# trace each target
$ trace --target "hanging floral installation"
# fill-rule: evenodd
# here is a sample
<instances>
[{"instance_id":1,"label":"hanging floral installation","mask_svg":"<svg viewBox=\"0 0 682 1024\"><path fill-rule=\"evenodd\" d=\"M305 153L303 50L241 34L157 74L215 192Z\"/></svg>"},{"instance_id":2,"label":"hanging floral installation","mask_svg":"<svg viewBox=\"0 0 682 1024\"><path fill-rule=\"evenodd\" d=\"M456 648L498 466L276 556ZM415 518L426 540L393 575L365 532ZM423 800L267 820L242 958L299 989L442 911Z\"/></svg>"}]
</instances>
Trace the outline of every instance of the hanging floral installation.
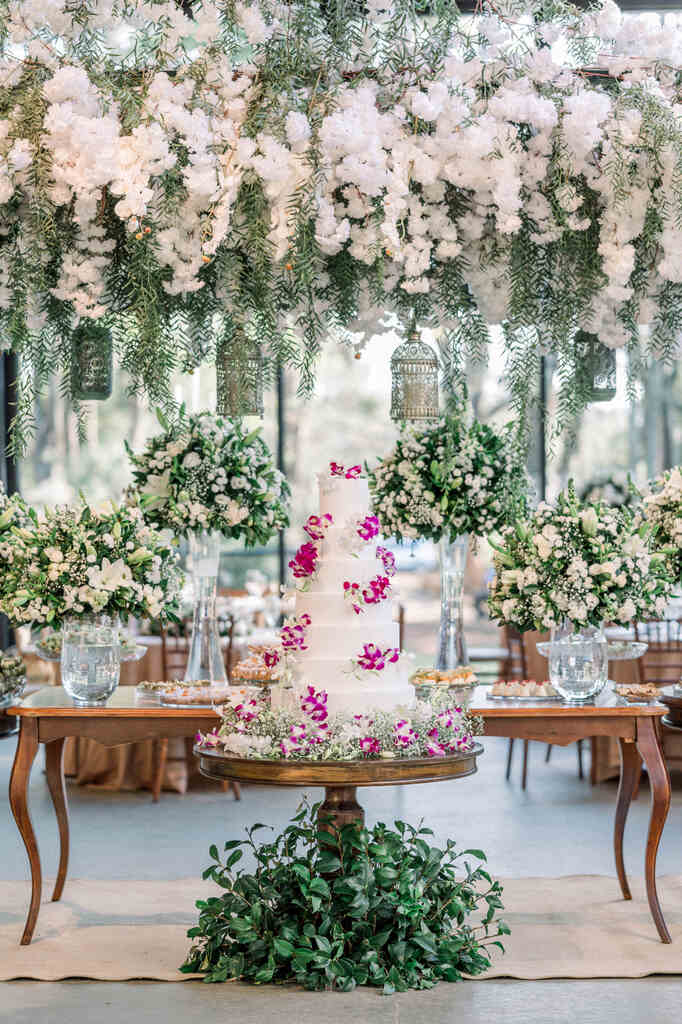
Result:
<instances>
[{"instance_id":1,"label":"hanging floral installation","mask_svg":"<svg viewBox=\"0 0 682 1024\"><path fill-rule=\"evenodd\" d=\"M460 15L454 0L343 0L135 2L131 0L2 0L0 15L0 337L20 355L22 371L15 440L29 432L33 389L59 371L73 393L74 331L99 324L110 332L118 361L152 401L171 406L170 373L245 347L263 346L266 363L297 366L303 391L311 391L319 348L328 336L371 335L387 312L439 329L446 384L457 382L466 356L484 357L490 324L502 324L506 337L507 377L516 415L524 422L533 393L534 368L543 352L555 354L560 378L559 419L565 422L589 397L592 383L576 331L592 334L596 359L602 346L628 348L634 369L644 355L665 359L674 354L682 317L682 133L679 111L682 16L624 18L611 0L583 11L560 0L482 0L474 17Z\"/></svg>"}]
</instances>

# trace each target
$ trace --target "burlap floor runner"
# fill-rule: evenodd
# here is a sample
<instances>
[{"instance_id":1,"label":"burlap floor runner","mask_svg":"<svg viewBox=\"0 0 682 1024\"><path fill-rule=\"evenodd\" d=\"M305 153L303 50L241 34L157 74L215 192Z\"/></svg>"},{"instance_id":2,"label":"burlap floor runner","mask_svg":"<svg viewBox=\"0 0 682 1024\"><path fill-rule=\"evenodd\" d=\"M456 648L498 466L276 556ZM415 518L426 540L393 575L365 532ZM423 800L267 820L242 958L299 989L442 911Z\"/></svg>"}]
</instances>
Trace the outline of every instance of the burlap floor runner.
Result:
<instances>
[{"instance_id":1,"label":"burlap floor runner","mask_svg":"<svg viewBox=\"0 0 682 1024\"><path fill-rule=\"evenodd\" d=\"M188 979L177 971L189 946L185 930L196 922L195 900L211 890L194 878L167 882L69 881L61 903L49 903L49 883L32 946L19 947L29 895L28 883L0 882L0 981L20 978L52 980L74 977L111 981L138 978L171 981ZM632 903L620 900L616 879L598 876L574 876L561 878L510 879L504 882L505 917L512 929L505 956L495 954L489 977L512 977L522 979L615 977L634 978L656 973L682 974L682 877L666 877L659 880L659 892L664 913L674 941L668 946L659 943L640 881L634 882Z\"/></svg>"}]
</instances>

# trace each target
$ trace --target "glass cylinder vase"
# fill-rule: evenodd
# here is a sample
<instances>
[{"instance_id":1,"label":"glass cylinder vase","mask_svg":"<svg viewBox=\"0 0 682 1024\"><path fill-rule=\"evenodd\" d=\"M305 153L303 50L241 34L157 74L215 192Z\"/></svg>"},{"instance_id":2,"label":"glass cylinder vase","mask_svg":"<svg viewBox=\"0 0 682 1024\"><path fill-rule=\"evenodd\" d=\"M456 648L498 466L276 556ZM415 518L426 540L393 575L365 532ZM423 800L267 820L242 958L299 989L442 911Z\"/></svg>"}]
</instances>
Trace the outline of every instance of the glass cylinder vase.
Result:
<instances>
[{"instance_id":1,"label":"glass cylinder vase","mask_svg":"<svg viewBox=\"0 0 682 1024\"><path fill-rule=\"evenodd\" d=\"M120 641L120 624L117 617L101 614L68 617L64 622L62 630L61 665L61 675L63 688L76 704L85 706L102 704L112 695L119 683L121 655Z\"/></svg>"},{"instance_id":2,"label":"glass cylinder vase","mask_svg":"<svg viewBox=\"0 0 682 1024\"><path fill-rule=\"evenodd\" d=\"M190 535L190 569L194 586L194 604L192 630L188 659L184 681L227 684L227 676L221 648L219 629L216 613L217 582L222 535L202 532Z\"/></svg>"},{"instance_id":3,"label":"glass cylinder vase","mask_svg":"<svg viewBox=\"0 0 682 1024\"><path fill-rule=\"evenodd\" d=\"M599 694L606 684L608 671L608 658L607 641L601 626L580 626L566 621L560 628L552 630L549 648L549 676L551 684L567 702L578 703L589 701Z\"/></svg>"},{"instance_id":4,"label":"glass cylinder vase","mask_svg":"<svg viewBox=\"0 0 682 1024\"><path fill-rule=\"evenodd\" d=\"M438 656L435 667L440 670L454 669L468 664L468 655L463 626L463 603L464 577L469 541L468 535L462 535L452 541L446 537L442 538L439 545L441 581L441 609Z\"/></svg>"}]
</instances>

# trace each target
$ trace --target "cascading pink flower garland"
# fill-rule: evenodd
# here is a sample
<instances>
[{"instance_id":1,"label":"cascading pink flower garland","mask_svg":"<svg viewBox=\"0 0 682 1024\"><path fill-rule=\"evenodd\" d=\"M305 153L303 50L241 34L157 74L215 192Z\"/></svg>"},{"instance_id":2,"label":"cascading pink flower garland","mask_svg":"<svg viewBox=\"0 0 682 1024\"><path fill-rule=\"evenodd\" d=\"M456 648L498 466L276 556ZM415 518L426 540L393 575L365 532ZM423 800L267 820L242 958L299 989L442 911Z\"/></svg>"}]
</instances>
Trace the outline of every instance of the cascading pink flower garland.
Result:
<instances>
[{"instance_id":1,"label":"cascading pink flower garland","mask_svg":"<svg viewBox=\"0 0 682 1024\"><path fill-rule=\"evenodd\" d=\"M289 561L288 566L296 578L311 578L316 571L319 554L317 546L312 542L306 542L299 547L293 559Z\"/></svg>"},{"instance_id":2,"label":"cascading pink flower garland","mask_svg":"<svg viewBox=\"0 0 682 1024\"><path fill-rule=\"evenodd\" d=\"M357 525L357 532L360 538L368 542L379 534L379 521L377 517L372 515L368 515L362 520L358 520Z\"/></svg>"},{"instance_id":3,"label":"cascading pink flower garland","mask_svg":"<svg viewBox=\"0 0 682 1024\"><path fill-rule=\"evenodd\" d=\"M328 528L333 524L333 517L328 512L320 516L316 515L310 515L303 527L304 531L308 534L312 541L322 540L324 537Z\"/></svg>"},{"instance_id":4,"label":"cascading pink flower garland","mask_svg":"<svg viewBox=\"0 0 682 1024\"><path fill-rule=\"evenodd\" d=\"M386 576L378 575L369 581L368 586L363 589L359 583L346 580L343 584L344 597L352 602L352 607L356 614L361 614L364 610L364 606L376 604L388 599L391 586L390 579Z\"/></svg>"},{"instance_id":5,"label":"cascading pink flower garland","mask_svg":"<svg viewBox=\"0 0 682 1024\"><path fill-rule=\"evenodd\" d=\"M400 652L398 648L387 648L383 650L373 643L366 643L358 656L354 660L358 668L369 671L380 671L384 670L387 664L396 663L400 657Z\"/></svg>"},{"instance_id":6,"label":"cascading pink flower garland","mask_svg":"<svg viewBox=\"0 0 682 1024\"><path fill-rule=\"evenodd\" d=\"M382 546L377 546L376 551L376 557L382 561L385 574L391 578L396 572L395 556L390 550Z\"/></svg>"},{"instance_id":7,"label":"cascading pink flower garland","mask_svg":"<svg viewBox=\"0 0 682 1024\"><path fill-rule=\"evenodd\" d=\"M280 631L278 647L271 647L263 652L263 661L267 668L274 668L285 657L289 654L294 654L308 649L305 643L305 631L311 624L311 617L306 613L302 613L296 620L287 622Z\"/></svg>"},{"instance_id":8,"label":"cascading pink flower garland","mask_svg":"<svg viewBox=\"0 0 682 1024\"><path fill-rule=\"evenodd\" d=\"M343 465L333 461L330 464L330 475L334 477L343 477L346 479L357 479L361 476L362 470L361 465L355 465L345 470Z\"/></svg>"}]
</instances>

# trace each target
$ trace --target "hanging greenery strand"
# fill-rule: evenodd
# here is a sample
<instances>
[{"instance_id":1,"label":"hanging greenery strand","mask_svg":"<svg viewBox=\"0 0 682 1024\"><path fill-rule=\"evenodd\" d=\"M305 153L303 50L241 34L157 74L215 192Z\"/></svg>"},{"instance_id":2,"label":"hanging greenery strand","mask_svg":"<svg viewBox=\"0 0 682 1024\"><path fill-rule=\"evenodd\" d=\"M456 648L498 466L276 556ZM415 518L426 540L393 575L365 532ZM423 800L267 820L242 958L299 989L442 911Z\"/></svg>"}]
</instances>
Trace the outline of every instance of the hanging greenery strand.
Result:
<instances>
[{"instance_id":1,"label":"hanging greenery strand","mask_svg":"<svg viewBox=\"0 0 682 1024\"><path fill-rule=\"evenodd\" d=\"M13 443L20 450L31 430L33 395L53 372L63 374L70 397L79 400L72 334L105 318L132 389L168 409L172 407L171 374L213 359L236 323L249 325L268 365L296 367L304 394L313 390L317 358L326 339L354 331L356 348L388 312L441 330L445 391L461 386L466 359L485 359L490 324L502 324L507 342L507 379L522 441L535 395L532 371L541 354L554 354L560 377L557 429L572 421L591 395L575 335L585 330L610 349L626 347L635 368L648 358L675 358L682 324L682 122L679 115L682 16L624 18L612 0L582 10L562 0L502 0L478 5L475 16L461 16L453 0L289 0L198 0L180 5L166 0L0 0L0 328L3 344L18 353L22 367Z\"/></svg>"}]
</instances>

